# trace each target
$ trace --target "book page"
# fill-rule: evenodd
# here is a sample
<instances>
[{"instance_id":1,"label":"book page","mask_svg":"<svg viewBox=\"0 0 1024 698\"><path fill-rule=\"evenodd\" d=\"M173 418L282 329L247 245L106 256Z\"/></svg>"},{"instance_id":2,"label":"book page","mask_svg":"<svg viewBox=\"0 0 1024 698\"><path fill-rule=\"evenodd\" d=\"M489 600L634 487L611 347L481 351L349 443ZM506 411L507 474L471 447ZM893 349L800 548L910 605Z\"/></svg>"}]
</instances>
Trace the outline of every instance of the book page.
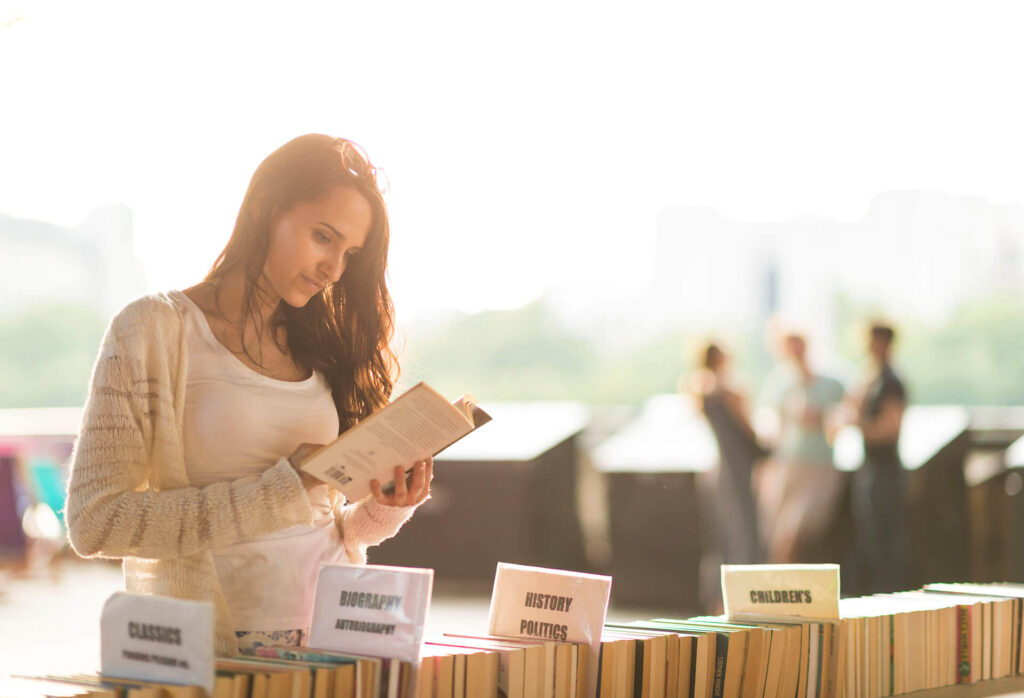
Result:
<instances>
[{"instance_id":1,"label":"book page","mask_svg":"<svg viewBox=\"0 0 1024 698\"><path fill-rule=\"evenodd\" d=\"M457 400L452 405L461 412L467 420L471 422L477 428L491 421L491 417L478 406L478 401L472 395L464 394Z\"/></svg>"},{"instance_id":2,"label":"book page","mask_svg":"<svg viewBox=\"0 0 1024 698\"><path fill-rule=\"evenodd\" d=\"M410 467L414 462L432 456L474 429L473 425L457 408L424 384L418 384L388 406L339 437L336 441L315 453L301 465L302 469L334 486L352 502L370 494L369 481L377 478L384 487L393 480L394 466Z\"/></svg>"}]
</instances>

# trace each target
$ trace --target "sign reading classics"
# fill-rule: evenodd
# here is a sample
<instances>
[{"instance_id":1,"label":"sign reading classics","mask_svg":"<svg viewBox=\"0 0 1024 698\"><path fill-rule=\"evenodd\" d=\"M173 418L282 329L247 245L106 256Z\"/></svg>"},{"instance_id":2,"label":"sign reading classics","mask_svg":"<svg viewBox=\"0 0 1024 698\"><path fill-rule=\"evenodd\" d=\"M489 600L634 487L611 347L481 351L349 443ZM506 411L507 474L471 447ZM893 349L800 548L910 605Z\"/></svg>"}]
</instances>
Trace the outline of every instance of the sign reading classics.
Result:
<instances>
[{"instance_id":1,"label":"sign reading classics","mask_svg":"<svg viewBox=\"0 0 1024 698\"><path fill-rule=\"evenodd\" d=\"M784 618L803 618L821 620L839 620L840 566L833 564L792 564L788 565L721 565L722 592L727 617L737 620L771 617Z\"/></svg>"},{"instance_id":2,"label":"sign reading classics","mask_svg":"<svg viewBox=\"0 0 1024 698\"><path fill-rule=\"evenodd\" d=\"M316 583L313 613L308 645L313 648L398 659L410 662L418 668L425 620L432 592L433 570L429 569L369 565L363 566L323 565Z\"/></svg>"},{"instance_id":3,"label":"sign reading classics","mask_svg":"<svg viewBox=\"0 0 1024 698\"><path fill-rule=\"evenodd\" d=\"M212 603L132 593L116 592L105 602L101 617L101 675L170 684L202 686L211 696L214 688L215 668L214 645L214 611Z\"/></svg>"},{"instance_id":4,"label":"sign reading classics","mask_svg":"<svg viewBox=\"0 0 1024 698\"><path fill-rule=\"evenodd\" d=\"M489 617L489 634L544 640L581 642L590 645L590 655L588 659L587 696L592 698L596 696L601 633L605 620L612 581L612 577L502 563L498 563L492 595Z\"/></svg>"}]
</instances>

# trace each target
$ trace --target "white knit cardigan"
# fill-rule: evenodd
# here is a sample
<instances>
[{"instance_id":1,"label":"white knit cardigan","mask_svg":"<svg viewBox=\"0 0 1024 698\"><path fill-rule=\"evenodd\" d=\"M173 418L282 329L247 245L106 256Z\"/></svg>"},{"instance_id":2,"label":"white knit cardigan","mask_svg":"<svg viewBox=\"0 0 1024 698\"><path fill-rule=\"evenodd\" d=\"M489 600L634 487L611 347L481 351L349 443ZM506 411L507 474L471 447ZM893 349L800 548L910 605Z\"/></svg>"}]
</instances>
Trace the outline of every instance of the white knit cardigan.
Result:
<instances>
[{"instance_id":1,"label":"white knit cardigan","mask_svg":"<svg viewBox=\"0 0 1024 698\"><path fill-rule=\"evenodd\" d=\"M261 474L199 488L189 486L185 468L182 433L188 355L182 310L169 295L157 294L132 302L115 316L108 328L93 370L81 431L74 447L66 508L69 538L73 549L83 557L122 558L127 591L212 601L216 615L215 650L220 657L237 654L237 644L210 550L255 538L299 523L312 524L313 512L300 478L284 458ZM370 498L347 507L338 493L333 493L335 515L351 563L366 564L366 549L394 535L416 507L387 507Z\"/></svg>"}]
</instances>

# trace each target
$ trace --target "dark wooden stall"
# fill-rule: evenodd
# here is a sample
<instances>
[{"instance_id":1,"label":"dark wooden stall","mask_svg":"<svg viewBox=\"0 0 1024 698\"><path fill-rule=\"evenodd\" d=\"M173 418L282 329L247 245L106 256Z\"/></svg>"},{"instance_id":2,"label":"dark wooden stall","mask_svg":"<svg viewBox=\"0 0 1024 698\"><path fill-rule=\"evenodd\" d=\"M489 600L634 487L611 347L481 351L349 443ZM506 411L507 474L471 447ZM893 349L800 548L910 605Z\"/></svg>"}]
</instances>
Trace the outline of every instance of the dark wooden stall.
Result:
<instances>
[{"instance_id":1,"label":"dark wooden stall","mask_svg":"<svg viewBox=\"0 0 1024 698\"><path fill-rule=\"evenodd\" d=\"M577 570L585 570L582 536L576 509L576 472L580 434L589 422L588 409L577 403L500 403L483 405L494 420L435 457L435 477L432 496L395 538L370 551L370 563L434 568L437 581L476 582L489 587L498 561Z\"/></svg>"},{"instance_id":2,"label":"dark wooden stall","mask_svg":"<svg viewBox=\"0 0 1024 698\"><path fill-rule=\"evenodd\" d=\"M599 445L594 452L595 467L607 477L609 517L612 559L606 573L613 575L612 595L617 605L687 610L700 608L701 587L700 568L702 554L709 546L702 541L711 533L705 523L712 515L711 503L700 494L707 489L703 480L714 468L718 455L713 436L702 417L687 401L677 395L660 395L648 400L635 420Z\"/></svg>"},{"instance_id":3,"label":"dark wooden stall","mask_svg":"<svg viewBox=\"0 0 1024 698\"><path fill-rule=\"evenodd\" d=\"M1009 444L998 467L991 468L971 483L970 494L972 543L971 547L972 577L975 581L1001 581L1024 582L1024 436Z\"/></svg>"}]
</instances>

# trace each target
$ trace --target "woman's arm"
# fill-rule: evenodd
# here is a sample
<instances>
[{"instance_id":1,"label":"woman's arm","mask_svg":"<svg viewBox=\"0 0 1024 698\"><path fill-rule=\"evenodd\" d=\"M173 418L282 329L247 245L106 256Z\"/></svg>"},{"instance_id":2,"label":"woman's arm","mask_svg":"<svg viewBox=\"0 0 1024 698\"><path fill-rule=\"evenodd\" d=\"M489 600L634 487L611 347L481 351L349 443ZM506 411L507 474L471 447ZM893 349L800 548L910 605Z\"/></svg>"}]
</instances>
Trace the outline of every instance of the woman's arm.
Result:
<instances>
[{"instance_id":1,"label":"woman's arm","mask_svg":"<svg viewBox=\"0 0 1024 698\"><path fill-rule=\"evenodd\" d=\"M174 558L187 556L261 536L288 526L312 521L312 510L298 476L284 459L260 476L212 484L202 488L193 487L160 491L135 489L139 484L124 463L108 463L115 472L86 481L85 471L90 470L79 457L75 462L69 487L66 513L69 539L73 549L82 557L109 557Z\"/></svg>"},{"instance_id":2,"label":"woman's arm","mask_svg":"<svg viewBox=\"0 0 1024 698\"><path fill-rule=\"evenodd\" d=\"M353 564L366 564L367 549L394 536L405 522L411 517L417 507L428 498L432 479L432 458L414 464L411 482L407 483L404 471L400 466L395 468L395 486L393 491L385 494L376 480L371 483L372 495L354 504L340 507L336 512L336 519L345 545L348 558Z\"/></svg>"},{"instance_id":3,"label":"woman's arm","mask_svg":"<svg viewBox=\"0 0 1024 698\"><path fill-rule=\"evenodd\" d=\"M198 488L154 489L177 464L173 461L181 456L181 438L175 416L174 382L177 373L176 334L167 329L167 309L144 312L130 305L110 326L93 373L81 431L73 453L66 508L69 540L77 553L86 557L111 557L176 558L249 539L298 523L310 523L313 512L298 475L285 459L260 475Z\"/></svg>"}]
</instances>

